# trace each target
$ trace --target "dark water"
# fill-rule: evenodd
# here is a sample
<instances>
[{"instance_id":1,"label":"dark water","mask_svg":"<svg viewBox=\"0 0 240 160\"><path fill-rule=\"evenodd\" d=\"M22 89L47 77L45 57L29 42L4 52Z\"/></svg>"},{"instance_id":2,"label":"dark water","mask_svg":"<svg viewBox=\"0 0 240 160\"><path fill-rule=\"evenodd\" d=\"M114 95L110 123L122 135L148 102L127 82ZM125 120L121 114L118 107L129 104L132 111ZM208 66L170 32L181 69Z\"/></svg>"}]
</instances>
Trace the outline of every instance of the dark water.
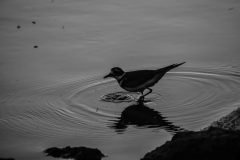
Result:
<instances>
[{"instance_id":1,"label":"dark water","mask_svg":"<svg viewBox=\"0 0 240 160\"><path fill-rule=\"evenodd\" d=\"M239 27L240 5L238 1L232 0L215 0L211 1L185 0L180 1L172 0L83 0L79 1L75 0L66 1L62 0L24 0L20 1L14 0L1 0L0 5L0 147L0 157L12 157L18 160L38 160L53 159L44 155L42 151L49 147L82 146L98 148L108 156L105 160L129 160L140 159L146 153L170 139L174 133L184 130L198 130L207 126L213 121L230 112L240 104L240 63L240 34ZM114 65L122 67L126 70L147 69L157 68L184 61L187 63L167 73L163 79L153 87L153 93L147 96L148 103L138 104L134 101L118 103L105 102L100 99L109 93L124 92L113 79L102 79ZM129 94L136 98L139 94Z\"/></svg>"}]
</instances>

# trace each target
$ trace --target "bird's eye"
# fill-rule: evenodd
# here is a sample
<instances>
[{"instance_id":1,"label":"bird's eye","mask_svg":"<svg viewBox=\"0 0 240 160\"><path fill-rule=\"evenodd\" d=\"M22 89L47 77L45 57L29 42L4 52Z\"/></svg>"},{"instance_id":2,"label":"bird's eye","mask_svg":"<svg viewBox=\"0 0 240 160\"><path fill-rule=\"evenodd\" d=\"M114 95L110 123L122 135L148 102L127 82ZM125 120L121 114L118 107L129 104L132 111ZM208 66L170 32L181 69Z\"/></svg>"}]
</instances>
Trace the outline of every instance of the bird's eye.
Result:
<instances>
[{"instance_id":1,"label":"bird's eye","mask_svg":"<svg viewBox=\"0 0 240 160\"><path fill-rule=\"evenodd\" d=\"M117 74L121 74L121 71L119 70L115 70L114 73Z\"/></svg>"}]
</instances>

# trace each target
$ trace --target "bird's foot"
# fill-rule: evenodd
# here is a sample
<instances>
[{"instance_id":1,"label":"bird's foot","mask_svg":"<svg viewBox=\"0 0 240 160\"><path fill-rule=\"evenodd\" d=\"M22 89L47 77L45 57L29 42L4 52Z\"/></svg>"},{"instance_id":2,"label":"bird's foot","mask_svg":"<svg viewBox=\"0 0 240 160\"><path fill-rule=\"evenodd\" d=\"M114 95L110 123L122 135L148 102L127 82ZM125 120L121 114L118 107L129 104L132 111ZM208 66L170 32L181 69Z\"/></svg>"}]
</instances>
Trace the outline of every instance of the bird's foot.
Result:
<instances>
[{"instance_id":1,"label":"bird's foot","mask_svg":"<svg viewBox=\"0 0 240 160\"><path fill-rule=\"evenodd\" d=\"M144 102L144 96L140 96L137 102L142 103Z\"/></svg>"},{"instance_id":2,"label":"bird's foot","mask_svg":"<svg viewBox=\"0 0 240 160\"><path fill-rule=\"evenodd\" d=\"M152 102L153 101L149 99L145 99L145 97L144 96L140 96L140 98L136 101L140 104Z\"/></svg>"}]
</instances>

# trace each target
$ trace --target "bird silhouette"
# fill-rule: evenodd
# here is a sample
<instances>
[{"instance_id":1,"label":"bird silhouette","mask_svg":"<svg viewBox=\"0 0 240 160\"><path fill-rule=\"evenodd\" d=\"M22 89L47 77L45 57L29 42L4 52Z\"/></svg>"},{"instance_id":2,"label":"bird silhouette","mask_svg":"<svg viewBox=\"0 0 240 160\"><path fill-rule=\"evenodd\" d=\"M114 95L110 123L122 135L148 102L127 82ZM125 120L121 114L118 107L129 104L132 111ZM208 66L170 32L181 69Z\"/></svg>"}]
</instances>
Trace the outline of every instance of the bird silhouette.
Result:
<instances>
[{"instance_id":1,"label":"bird silhouette","mask_svg":"<svg viewBox=\"0 0 240 160\"><path fill-rule=\"evenodd\" d=\"M138 101L143 101L145 96L146 96L152 92L152 89L149 87L153 87L166 73L172 69L177 67L185 63L186 62L184 62L177 64L173 64L159 69L153 70L141 70L126 72L122 69L118 67L116 67L112 68L109 74L103 77L106 78L111 77L116 79L119 84L121 88L125 89L126 91L133 92L139 92L142 94L141 95ZM144 90L146 89L149 91L148 92L144 94Z\"/></svg>"}]
</instances>

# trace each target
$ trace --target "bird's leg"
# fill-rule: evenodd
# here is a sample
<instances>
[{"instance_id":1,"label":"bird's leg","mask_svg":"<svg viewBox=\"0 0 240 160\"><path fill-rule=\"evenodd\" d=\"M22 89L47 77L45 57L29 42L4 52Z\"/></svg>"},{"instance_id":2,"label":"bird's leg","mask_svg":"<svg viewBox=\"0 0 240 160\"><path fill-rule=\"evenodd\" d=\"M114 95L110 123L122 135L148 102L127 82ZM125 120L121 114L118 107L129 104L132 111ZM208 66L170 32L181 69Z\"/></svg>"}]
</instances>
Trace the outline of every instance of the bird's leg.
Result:
<instances>
[{"instance_id":1,"label":"bird's leg","mask_svg":"<svg viewBox=\"0 0 240 160\"><path fill-rule=\"evenodd\" d=\"M151 93L152 93L152 89L150 88L146 88L150 91L143 95L143 97L144 97Z\"/></svg>"},{"instance_id":2,"label":"bird's leg","mask_svg":"<svg viewBox=\"0 0 240 160\"><path fill-rule=\"evenodd\" d=\"M139 92L141 93L141 95L138 100L138 102L143 102L144 100L144 98L143 91Z\"/></svg>"},{"instance_id":3,"label":"bird's leg","mask_svg":"<svg viewBox=\"0 0 240 160\"><path fill-rule=\"evenodd\" d=\"M152 93L152 89L151 88L147 88L148 90L148 92L144 94L143 95L143 91L140 93L142 94L139 99L138 101L141 102L143 102L145 97L146 96L151 93Z\"/></svg>"}]
</instances>

